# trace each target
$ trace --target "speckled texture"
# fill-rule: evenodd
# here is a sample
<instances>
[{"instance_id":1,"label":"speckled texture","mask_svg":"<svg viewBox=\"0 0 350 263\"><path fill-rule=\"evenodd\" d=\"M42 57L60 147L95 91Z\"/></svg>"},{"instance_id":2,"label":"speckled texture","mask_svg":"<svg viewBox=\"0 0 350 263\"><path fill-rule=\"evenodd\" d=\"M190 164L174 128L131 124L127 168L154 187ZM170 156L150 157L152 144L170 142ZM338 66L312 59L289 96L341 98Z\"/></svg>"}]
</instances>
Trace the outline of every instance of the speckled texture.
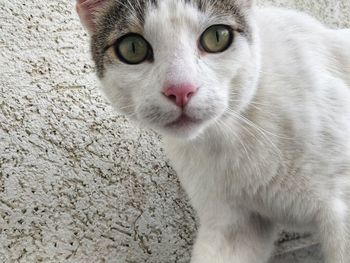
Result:
<instances>
[{"instance_id":1,"label":"speckled texture","mask_svg":"<svg viewBox=\"0 0 350 263\"><path fill-rule=\"evenodd\" d=\"M94 262L135 263L144 262L157 263L188 262L191 247L196 230L195 217L178 182L174 171L169 166L162 150L159 138L151 132L132 127L123 117L115 115L98 92L97 83L90 59L87 36L82 29L74 12L74 1L60 1L28 0L16 1L0 0L0 170L0 262ZM270 1L303 8L335 26L350 25L350 4L349 0L337 1L302 0L288 1Z\"/></svg>"}]
</instances>

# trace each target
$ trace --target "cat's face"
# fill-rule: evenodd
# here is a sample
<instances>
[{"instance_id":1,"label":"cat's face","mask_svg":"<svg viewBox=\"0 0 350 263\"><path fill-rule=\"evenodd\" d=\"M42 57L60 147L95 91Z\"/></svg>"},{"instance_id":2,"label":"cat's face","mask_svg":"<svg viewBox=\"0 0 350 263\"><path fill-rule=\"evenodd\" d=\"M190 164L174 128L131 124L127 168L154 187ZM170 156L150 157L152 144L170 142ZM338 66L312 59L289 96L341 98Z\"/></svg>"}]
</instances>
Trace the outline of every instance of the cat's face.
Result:
<instances>
[{"instance_id":1,"label":"cat's face","mask_svg":"<svg viewBox=\"0 0 350 263\"><path fill-rule=\"evenodd\" d=\"M95 20L84 19L92 34L92 51L105 94L116 109L133 120L143 124L165 135L176 136L180 138L194 138L220 118L231 111L240 111L250 100L254 92L254 85L248 85L256 74L257 62L253 33L248 17L249 5L245 0L240 1L191 0L186 1L176 0L113 0L109 1L93 0L80 0L91 5L86 12L93 12ZM80 10L80 16L84 16Z\"/></svg>"}]
</instances>

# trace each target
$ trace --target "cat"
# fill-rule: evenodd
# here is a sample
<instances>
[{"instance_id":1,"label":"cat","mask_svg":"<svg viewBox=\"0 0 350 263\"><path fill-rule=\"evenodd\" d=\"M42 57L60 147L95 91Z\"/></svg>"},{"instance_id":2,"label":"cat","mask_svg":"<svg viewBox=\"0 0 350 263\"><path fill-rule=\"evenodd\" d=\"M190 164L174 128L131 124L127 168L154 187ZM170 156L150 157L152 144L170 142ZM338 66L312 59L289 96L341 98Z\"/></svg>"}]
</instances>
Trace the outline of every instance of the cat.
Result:
<instances>
[{"instance_id":1,"label":"cat","mask_svg":"<svg viewBox=\"0 0 350 263\"><path fill-rule=\"evenodd\" d=\"M350 29L331 30L313 18L300 12L275 8L256 8L252 0L77 0L77 9L82 23L90 34L92 53L103 92L117 111L129 117L132 121L155 130L163 136L164 147L200 219L200 226L192 254L191 263L266 263L271 256L279 225L292 229L311 231L319 235L326 263L350 263Z\"/></svg>"}]
</instances>

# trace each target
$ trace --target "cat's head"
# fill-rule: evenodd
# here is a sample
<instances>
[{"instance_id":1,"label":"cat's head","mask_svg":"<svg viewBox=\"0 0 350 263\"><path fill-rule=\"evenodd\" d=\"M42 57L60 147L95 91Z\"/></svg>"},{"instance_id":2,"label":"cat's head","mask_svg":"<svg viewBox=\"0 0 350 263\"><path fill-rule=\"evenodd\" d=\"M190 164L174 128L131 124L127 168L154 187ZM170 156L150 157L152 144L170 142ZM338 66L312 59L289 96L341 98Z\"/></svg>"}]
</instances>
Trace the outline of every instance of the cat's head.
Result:
<instances>
[{"instance_id":1,"label":"cat's head","mask_svg":"<svg viewBox=\"0 0 350 263\"><path fill-rule=\"evenodd\" d=\"M164 135L182 138L193 138L213 125L219 119L233 112L239 112L247 105L254 95L259 66L259 59L253 23L251 19L251 0L78 0L77 9L82 22L91 34L93 56L104 93L117 110L137 122L152 128Z\"/></svg>"}]
</instances>

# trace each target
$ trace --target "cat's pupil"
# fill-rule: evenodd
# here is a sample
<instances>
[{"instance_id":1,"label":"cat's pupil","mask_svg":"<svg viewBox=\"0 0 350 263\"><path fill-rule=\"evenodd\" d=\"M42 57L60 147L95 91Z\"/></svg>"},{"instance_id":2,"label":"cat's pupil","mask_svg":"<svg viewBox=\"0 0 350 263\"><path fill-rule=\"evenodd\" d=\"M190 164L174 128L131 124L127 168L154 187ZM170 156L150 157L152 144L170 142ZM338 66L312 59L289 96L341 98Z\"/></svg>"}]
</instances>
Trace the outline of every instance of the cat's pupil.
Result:
<instances>
[{"instance_id":1,"label":"cat's pupil","mask_svg":"<svg viewBox=\"0 0 350 263\"><path fill-rule=\"evenodd\" d=\"M132 50L135 55L136 53L136 47L134 42L132 42Z\"/></svg>"},{"instance_id":2,"label":"cat's pupil","mask_svg":"<svg viewBox=\"0 0 350 263\"><path fill-rule=\"evenodd\" d=\"M220 41L220 36L218 31L214 32L216 33L216 37L218 44Z\"/></svg>"}]
</instances>

